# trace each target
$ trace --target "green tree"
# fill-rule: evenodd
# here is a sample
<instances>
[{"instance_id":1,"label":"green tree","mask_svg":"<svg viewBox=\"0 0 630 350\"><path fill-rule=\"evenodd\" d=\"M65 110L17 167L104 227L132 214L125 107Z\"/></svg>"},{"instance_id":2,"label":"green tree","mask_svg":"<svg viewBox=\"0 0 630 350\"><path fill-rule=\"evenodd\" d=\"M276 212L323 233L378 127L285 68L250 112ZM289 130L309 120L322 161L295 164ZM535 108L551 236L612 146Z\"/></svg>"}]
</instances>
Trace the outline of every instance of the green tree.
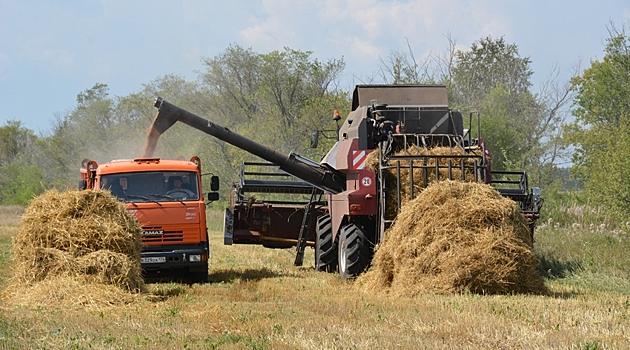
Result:
<instances>
[{"instance_id":1,"label":"green tree","mask_svg":"<svg viewBox=\"0 0 630 350\"><path fill-rule=\"evenodd\" d=\"M16 161L24 155L25 151L29 149L37 139L37 136L31 130L24 127L20 121L8 120L4 126L0 127L0 166L12 163Z\"/></svg>"},{"instance_id":2,"label":"green tree","mask_svg":"<svg viewBox=\"0 0 630 350\"><path fill-rule=\"evenodd\" d=\"M503 38L495 39L487 37L473 43L470 51L456 51L450 71L451 81L448 85L452 87L451 93L454 106L465 110L476 109L481 112L481 131L488 144L492 158L493 169L506 170L527 170L530 175L530 181L539 186L550 186L557 178L557 164L564 153L563 145L559 140L566 115L566 107L571 98L569 84L560 84L554 79L545 82L538 94L531 92L532 85L530 80L533 73L530 67L531 61L528 57L521 57L516 44L507 44Z\"/></svg>"},{"instance_id":3,"label":"green tree","mask_svg":"<svg viewBox=\"0 0 630 350\"><path fill-rule=\"evenodd\" d=\"M295 152L308 157L319 159L323 149L313 150L308 148L309 133L312 129L329 130L336 128L331 116L334 109L348 109L347 93L337 89L336 82L345 65L343 61L332 59L325 62L311 58L312 52L304 52L287 48L262 54L232 44L222 53L213 58L204 59L206 70L202 76L203 87L208 91L214 121L281 153ZM208 146L226 156L222 163L234 170L243 160L253 159L253 156L217 140L210 140Z\"/></svg>"},{"instance_id":4,"label":"green tree","mask_svg":"<svg viewBox=\"0 0 630 350\"><path fill-rule=\"evenodd\" d=\"M82 158L96 159L94 151L98 150L98 154L102 154L108 150L111 144L115 144L116 139L112 137L116 126L120 123L114 116L114 102L109 96L107 85L98 83L90 89L85 90L77 95L77 107L63 116L58 116L53 124L52 134L41 141L42 155L40 163L45 171L44 176L48 184L52 187L60 188L75 187L79 177L78 173Z\"/></svg>"},{"instance_id":5,"label":"green tree","mask_svg":"<svg viewBox=\"0 0 630 350\"><path fill-rule=\"evenodd\" d=\"M456 50L456 42L448 35L449 51L445 53L432 52L420 63L414 57L412 49L408 46L408 52L393 51L386 60L381 59L381 75L386 82L397 84L439 83L447 86L451 107L465 112L479 111L481 116L480 122L481 135L487 142L492 158L492 165L495 170L528 170L533 176L534 183L547 186L556 181L557 164L564 154L563 144L559 140L562 126L567 115L566 106L571 98L569 84L559 84L555 78L543 83L539 94L532 93L530 80L533 73L530 67L531 62L528 57L520 57L517 45L507 43L503 38L495 39L487 37L473 43L470 50ZM474 136L477 125L474 119L471 127Z\"/></svg>"},{"instance_id":6,"label":"green tree","mask_svg":"<svg viewBox=\"0 0 630 350\"><path fill-rule=\"evenodd\" d=\"M21 160L16 162L9 164L0 167L0 204L7 205L19 205L26 206L33 197L43 192L45 188L42 183L42 178L41 169L35 165L30 165Z\"/></svg>"},{"instance_id":7,"label":"green tree","mask_svg":"<svg viewBox=\"0 0 630 350\"><path fill-rule=\"evenodd\" d=\"M473 105L481 100L495 88L500 87L505 90L507 96L517 96L521 94L529 93L531 85L530 79L533 72L530 68L531 60L527 57L520 57L517 45L506 43L503 38L495 39L487 37L473 43L469 51L456 51L455 56L455 64L452 69L454 82L453 89L453 95L458 103L462 105Z\"/></svg>"},{"instance_id":8,"label":"green tree","mask_svg":"<svg viewBox=\"0 0 630 350\"><path fill-rule=\"evenodd\" d=\"M177 75L165 75L145 84L142 90L122 97L110 96L108 85L100 83L78 94L76 107L64 115L56 117L51 136L38 140L38 160L44 180L48 187L64 188L76 186L81 159L88 158L100 163L114 159L141 157L147 130L155 117L154 98L159 96L193 113L236 131L269 147L284 153L294 152L316 159L320 158L328 140L317 150L308 149L309 133L313 129L330 130L336 127L331 117L334 109L348 109L347 93L337 89L336 81L344 66L343 60L329 60L324 62L311 58L312 53L287 49L261 54L233 45L212 59L205 59L206 71L201 73L199 82L190 82ZM226 191L237 174L237 168L243 160L254 158L250 154L181 123L177 123L160 137L154 156L167 158L200 156L204 163L204 170L219 175Z\"/></svg>"},{"instance_id":9,"label":"green tree","mask_svg":"<svg viewBox=\"0 0 630 350\"><path fill-rule=\"evenodd\" d=\"M17 121L8 121L5 126L0 127L0 204L9 204L26 205L31 198L43 191L42 180L42 176L34 158L35 150L38 139L36 135L29 129L22 126L21 122Z\"/></svg>"},{"instance_id":10,"label":"green tree","mask_svg":"<svg viewBox=\"0 0 630 350\"><path fill-rule=\"evenodd\" d=\"M529 136L533 135L534 119L538 116L536 112L537 105L534 97L529 91L532 72L529 66L531 62L528 57L522 58L518 52L518 47L514 44L509 44L502 38L496 40L486 37L474 43L469 51L456 51L455 56L455 63L452 69L453 77L452 90L453 104L468 110L477 108L481 113L481 124L482 136L487 140L493 160L493 168L509 170L507 165L514 163L520 168L525 165L524 156L534 140L528 140Z\"/></svg>"},{"instance_id":11,"label":"green tree","mask_svg":"<svg viewBox=\"0 0 630 350\"><path fill-rule=\"evenodd\" d=\"M573 171L581 179L585 181L585 188L590 200L611 209L613 213L624 220L630 219L630 165L628 161L630 154L630 88L630 38L625 33L625 29L619 30L612 26L605 50L605 57L600 61L593 61L588 69L580 76L575 77L572 81L576 93L573 112L575 121L566 127L565 136L566 142L575 147Z\"/></svg>"}]
</instances>

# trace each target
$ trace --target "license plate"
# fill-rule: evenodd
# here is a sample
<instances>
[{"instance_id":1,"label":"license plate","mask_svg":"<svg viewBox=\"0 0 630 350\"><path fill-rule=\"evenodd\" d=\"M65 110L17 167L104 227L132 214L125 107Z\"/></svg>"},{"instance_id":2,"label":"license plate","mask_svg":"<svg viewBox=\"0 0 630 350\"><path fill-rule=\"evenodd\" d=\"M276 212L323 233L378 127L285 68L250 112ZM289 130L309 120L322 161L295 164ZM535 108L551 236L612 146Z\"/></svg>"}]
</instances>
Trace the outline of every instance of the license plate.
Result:
<instances>
[{"instance_id":1,"label":"license plate","mask_svg":"<svg viewBox=\"0 0 630 350\"><path fill-rule=\"evenodd\" d=\"M142 257L141 259L141 263L165 263L166 261L166 257Z\"/></svg>"}]
</instances>

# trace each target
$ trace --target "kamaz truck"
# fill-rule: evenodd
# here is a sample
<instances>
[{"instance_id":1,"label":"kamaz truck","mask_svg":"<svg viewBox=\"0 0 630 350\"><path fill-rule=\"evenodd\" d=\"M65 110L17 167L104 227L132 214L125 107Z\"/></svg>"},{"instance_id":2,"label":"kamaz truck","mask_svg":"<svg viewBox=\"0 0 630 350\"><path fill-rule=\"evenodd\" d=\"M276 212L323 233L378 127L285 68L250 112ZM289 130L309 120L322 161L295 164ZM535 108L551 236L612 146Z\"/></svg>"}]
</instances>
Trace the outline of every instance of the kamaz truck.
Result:
<instances>
[{"instance_id":1,"label":"kamaz truck","mask_svg":"<svg viewBox=\"0 0 630 350\"><path fill-rule=\"evenodd\" d=\"M173 280L191 282L206 282L208 277L208 259L209 255L208 232L206 222L205 200L202 189L201 160L194 155L190 160L170 160L158 158L139 158L124 160L116 160L102 164L85 158L82 163L79 188L93 190L99 189L108 190L126 205L128 211L136 217L141 226L143 247L141 254L141 264L146 280ZM219 179L215 176L211 176L211 191L206 199L213 201L218 199Z\"/></svg>"}]
</instances>

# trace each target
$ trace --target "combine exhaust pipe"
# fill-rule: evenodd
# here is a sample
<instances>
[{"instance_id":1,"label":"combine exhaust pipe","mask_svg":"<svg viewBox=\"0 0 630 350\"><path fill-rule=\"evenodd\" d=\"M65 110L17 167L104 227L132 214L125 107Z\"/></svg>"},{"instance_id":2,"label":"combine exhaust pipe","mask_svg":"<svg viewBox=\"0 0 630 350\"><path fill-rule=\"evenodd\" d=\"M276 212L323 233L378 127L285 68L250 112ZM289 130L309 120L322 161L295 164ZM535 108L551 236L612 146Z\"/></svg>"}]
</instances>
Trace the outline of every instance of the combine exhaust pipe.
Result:
<instances>
[{"instance_id":1,"label":"combine exhaust pipe","mask_svg":"<svg viewBox=\"0 0 630 350\"><path fill-rule=\"evenodd\" d=\"M145 156L150 156L155 149L158 137L178 121L179 121L257 156L279 166L282 170L331 194L336 194L344 191L346 186L346 179L344 174L333 169L327 168L312 161L305 161L303 157L293 153L287 156L249 139L213 122L209 121L176 106L157 96L154 105L159 110L150 129L145 148Z\"/></svg>"}]
</instances>

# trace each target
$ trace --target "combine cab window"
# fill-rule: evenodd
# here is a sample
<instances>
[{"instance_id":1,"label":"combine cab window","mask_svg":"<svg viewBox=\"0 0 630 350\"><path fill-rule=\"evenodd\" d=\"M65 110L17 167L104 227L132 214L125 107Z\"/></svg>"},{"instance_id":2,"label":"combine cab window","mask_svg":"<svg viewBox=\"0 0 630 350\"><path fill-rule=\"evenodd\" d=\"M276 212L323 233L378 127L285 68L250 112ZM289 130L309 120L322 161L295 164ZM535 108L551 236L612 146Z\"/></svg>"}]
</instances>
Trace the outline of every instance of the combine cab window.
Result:
<instances>
[{"instance_id":1,"label":"combine cab window","mask_svg":"<svg viewBox=\"0 0 630 350\"><path fill-rule=\"evenodd\" d=\"M140 172L133 173L103 175L101 178L101 188L110 190L117 197L128 202L153 202L199 200L199 190L196 172Z\"/></svg>"}]
</instances>

